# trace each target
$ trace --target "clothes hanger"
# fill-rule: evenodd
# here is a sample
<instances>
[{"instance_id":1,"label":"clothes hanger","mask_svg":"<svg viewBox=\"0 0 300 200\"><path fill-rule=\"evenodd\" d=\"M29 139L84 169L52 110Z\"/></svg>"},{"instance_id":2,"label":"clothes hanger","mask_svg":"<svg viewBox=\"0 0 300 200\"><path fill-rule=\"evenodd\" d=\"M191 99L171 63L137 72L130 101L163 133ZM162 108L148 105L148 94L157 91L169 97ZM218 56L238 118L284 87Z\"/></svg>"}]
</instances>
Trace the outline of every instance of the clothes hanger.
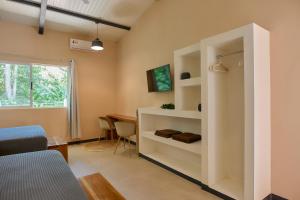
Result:
<instances>
[{"instance_id":1,"label":"clothes hanger","mask_svg":"<svg viewBox=\"0 0 300 200\"><path fill-rule=\"evenodd\" d=\"M225 66L219 58L218 57L217 63L214 64L209 67L209 70L214 72L218 72L225 73L229 71L228 67Z\"/></svg>"}]
</instances>

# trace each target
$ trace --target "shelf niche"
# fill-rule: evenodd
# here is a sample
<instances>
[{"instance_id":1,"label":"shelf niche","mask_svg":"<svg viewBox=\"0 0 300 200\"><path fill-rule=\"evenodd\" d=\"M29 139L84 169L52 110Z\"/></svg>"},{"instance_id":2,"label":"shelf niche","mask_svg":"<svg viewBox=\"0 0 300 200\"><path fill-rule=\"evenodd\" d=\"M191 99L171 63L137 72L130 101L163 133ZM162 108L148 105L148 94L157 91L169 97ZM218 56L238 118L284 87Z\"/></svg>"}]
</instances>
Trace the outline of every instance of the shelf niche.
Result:
<instances>
[{"instance_id":1,"label":"shelf niche","mask_svg":"<svg viewBox=\"0 0 300 200\"><path fill-rule=\"evenodd\" d=\"M184 110L197 111L198 109L198 105L201 104L201 86L192 86L188 87L185 87L181 88L182 97L182 102L181 109Z\"/></svg>"},{"instance_id":2,"label":"shelf niche","mask_svg":"<svg viewBox=\"0 0 300 200\"><path fill-rule=\"evenodd\" d=\"M198 105L201 104L201 53L200 48L201 46L199 42L197 44L178 50L174 52L175 72L175 105L176 109L180 110L193 111L198 111ZM190 79L185 79L181 80L181 74L184 72L188 72L192 75Z\"/></svg>"},{"instance_id":3,"label":"shelf niche","mask_svg":"<svg viewBox=\"0 0 300 200\"><path fill-rule=\"evenodd\" d=\"M184 72L188 72L191 74L191 78L201 77L201 70L199 66L200 66L201 60L201 56L200 51L196 50L195 52L191 52L187 54L180 56L179 57L179 67L180 73L179 75Z\"/></svg>"}]
</instances>

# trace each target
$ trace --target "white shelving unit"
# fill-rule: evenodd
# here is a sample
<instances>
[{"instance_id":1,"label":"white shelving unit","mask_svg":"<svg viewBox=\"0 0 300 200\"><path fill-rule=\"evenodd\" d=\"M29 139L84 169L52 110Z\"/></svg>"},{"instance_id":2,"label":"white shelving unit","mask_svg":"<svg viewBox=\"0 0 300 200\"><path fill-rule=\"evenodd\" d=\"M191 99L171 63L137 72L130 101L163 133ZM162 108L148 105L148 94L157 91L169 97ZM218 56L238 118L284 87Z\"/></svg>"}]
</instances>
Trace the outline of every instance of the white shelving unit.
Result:
<instances>
[{"instance_id":1,"label":"white shelving unit","mask_svg":"<svg viewBox=\"0 0 300 200\"><path fill-rule=\"evenodd\" d=\"M204 39L200 42L174 52L174 58L175 110L165 110L157 108L139 108L139 129L140 153L169 167L231 198L242 200L262 200L271 193L270 172L270 74L269 51L269 32L255 24L252 24L224 33ZM182 143L171 139L159 137L154 134L158 129L170 129L201 134L203 140L190 144ZM180 80L180 74L188 71L191 75L190 79ZM198 104L202 104L202 111L198 111ZM215 63L222 63L218 67Z\"/></svg>"}]
</instances>

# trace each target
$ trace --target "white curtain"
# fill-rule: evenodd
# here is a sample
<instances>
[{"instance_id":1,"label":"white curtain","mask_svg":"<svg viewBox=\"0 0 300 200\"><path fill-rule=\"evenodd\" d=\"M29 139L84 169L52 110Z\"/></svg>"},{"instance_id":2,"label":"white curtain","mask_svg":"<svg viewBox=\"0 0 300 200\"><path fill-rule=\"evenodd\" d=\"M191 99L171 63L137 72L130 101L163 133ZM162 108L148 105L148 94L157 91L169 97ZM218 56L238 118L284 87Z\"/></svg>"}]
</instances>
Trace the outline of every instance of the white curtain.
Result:
<instances>
[{"instance_id":1,"label":"white curtain","mask_svg":"<svg viewBox=\"0 0 300 200\"><path fill-rule=\"evenodd\" d=\"M70 63L69 71L68 92L69 92L68 99L68 126L69 130L68 130L70 138L73 139L79 139L81 136L80 120L79 109L78 87L77 78L77 73L76 66L74 60L71 60Z\"/></svg>"}]
</instances>

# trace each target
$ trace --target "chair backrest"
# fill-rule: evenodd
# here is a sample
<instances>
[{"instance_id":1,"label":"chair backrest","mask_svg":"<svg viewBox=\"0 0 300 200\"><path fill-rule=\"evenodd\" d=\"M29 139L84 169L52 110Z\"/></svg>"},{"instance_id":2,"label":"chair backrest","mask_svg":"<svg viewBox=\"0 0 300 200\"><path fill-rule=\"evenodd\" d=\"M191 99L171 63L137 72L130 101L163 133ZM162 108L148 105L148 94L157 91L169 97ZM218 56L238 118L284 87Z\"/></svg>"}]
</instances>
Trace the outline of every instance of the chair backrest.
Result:
<instances>
[{"instance_id":1,"label":"chair backrest","mask_svg":"<svg viewBox=\"0 0 300 200\"><path fill-rule=\"evenodd\" d=\"M98 120L99 123L100 129L109 130L111 129L109 122L106 117L99 117Z\"/></svg>"},{"instance_id":2,"label":"chair backrest","mask_svg":"<svg viewBox=\"0 0 300 200\"><path fill-rule=\"evenodd\" d=\"M136 134L135 131L135 124L126 122L115 122L115 125L117 133L119 136L128 137Z\"/></svg>"}]
</instances>

